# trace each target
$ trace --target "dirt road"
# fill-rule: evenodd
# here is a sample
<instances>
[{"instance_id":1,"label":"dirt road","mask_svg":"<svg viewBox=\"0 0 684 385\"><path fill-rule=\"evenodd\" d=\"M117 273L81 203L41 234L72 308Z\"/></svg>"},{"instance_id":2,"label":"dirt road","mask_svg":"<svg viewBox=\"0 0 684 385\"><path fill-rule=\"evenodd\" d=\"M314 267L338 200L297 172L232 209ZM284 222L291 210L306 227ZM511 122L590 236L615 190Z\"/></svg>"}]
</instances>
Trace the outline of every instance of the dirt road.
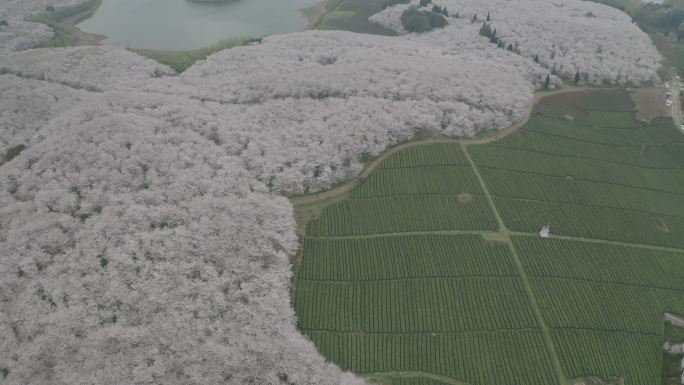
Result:
<instances>
[{"instance_id":1,"label":"dirt road","mask_svg":"<svg viewBox=\"0 0 684 385\"><path fill-rule=\"evenodd\" d=\"M682 121L681 110L680 95L680 86L681 80L674 76L670 83L671 87L673 104L672 107L672 118L676 126L679 127Z\"/></svg>"}]
</instances>

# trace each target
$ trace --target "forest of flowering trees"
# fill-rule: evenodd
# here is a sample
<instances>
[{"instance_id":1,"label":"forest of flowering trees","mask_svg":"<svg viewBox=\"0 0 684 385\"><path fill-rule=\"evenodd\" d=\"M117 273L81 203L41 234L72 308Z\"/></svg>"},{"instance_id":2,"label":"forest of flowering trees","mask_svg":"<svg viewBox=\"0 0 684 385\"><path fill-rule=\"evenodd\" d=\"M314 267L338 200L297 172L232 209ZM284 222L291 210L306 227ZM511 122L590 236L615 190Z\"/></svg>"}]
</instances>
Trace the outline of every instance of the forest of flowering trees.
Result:
<instances>
[{"instance_id":1,"label":"forest of flowering trees","mask_svg":"<svg viewBox=\"0 0 684 385\"><path fill-rule=\"evenodd\" d=\"M492 12L492 24L505 39L517 42L521 53L498 48L477 33L481 25L455 16L505 5L506 1L441 1L449 10L449 27L429 33L390 37L315 31L268 37L261 44L220 51L181 74L120 48L110 46L23 50L46 36L19 44L16 27L38 32L42 26L19 20L50 5L64 6L68 1L1 1L0 17L10 22L0 33L0 382L10 384L363 384L360 379L329 364L296 329L289 291L291 272L289 260L298 247L291 205L284 196L318 191L359 171L362 160L420 132L468 137L483 129L502 129L526 118L535 88L542 87L548 75L553 86L561 81L548 73L553 48L559 76L582 61L581 71L613 81L654 79L659 57L644 35L609 8L572 0L544 10L557 29L534 41L531 29L545 27L524 18L541 0L518 1L522 11ZM593 45L580 45L592 33L605 38L604 53L619 49L617 34L629 35L630 50L616 54L614 66L588 62ZM574 45L567 40L582 24L584 29ZM596 20L584 21L583 11L592 11ZM385 16L397 13L387 7Z\"/></svg>"},{"instance_id":2,"label":"forest of flowering trees","mask_svg":"<svg viewBox=\"0 0 684 385\"><path fill-rule=\"evenodd\" d=\"M478 40L477 33L473 34L469 25L476 25L478 30L486 22L496 31L505 51L511 45L516 53L530 60L537 57L540 64L553 74L572 80L579 70L584 82L595 84L609 83L624 84L656 81L661 58L648 36L632 23L630 17L617 9L587 1L559 1L537 0L514 1L504 0L434 0L421 8L418 0L414 0L409 4L400 4L386 9L371 17L372 21L401 33L406 33L400 19L403 12L410 7L431 10L435 5L449 10L449 26L422 35L421 39L440 47L448 46L451 39L459 39L465 34L472 40ZM488 41L482 36L480 40ZM486 20L488 14L491 20Z\"/></svg>"}]
</instances>

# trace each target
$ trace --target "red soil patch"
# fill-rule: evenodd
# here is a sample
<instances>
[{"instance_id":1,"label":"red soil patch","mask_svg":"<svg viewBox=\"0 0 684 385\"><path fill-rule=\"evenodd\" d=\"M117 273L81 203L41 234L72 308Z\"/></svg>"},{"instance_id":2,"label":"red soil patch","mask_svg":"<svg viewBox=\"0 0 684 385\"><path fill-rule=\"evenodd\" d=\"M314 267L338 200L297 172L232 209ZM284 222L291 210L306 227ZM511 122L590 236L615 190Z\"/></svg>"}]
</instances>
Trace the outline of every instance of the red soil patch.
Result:
<instances>
[{"instance_id":1,"label":"red soil patch","mask_svg":"<svg viewBox=\"0 0 684 385\"><path fill-rule=\"evenodd\" d=\"M549 104L553 104L558 103L570 105L575 106L578 99L585 95L585 91L579 90L581 91L576 91L561 93L549 96L547 98L543 99L542 103Z\"/></svg>"},{"instance_id":2,"label":"red soil patch","mask_svg":"<svg viewBox=\"0 0 684 385\"><path fill-rule=\"evenodd\" d=\"M585 95L585 90L565 92L546 96L539 101L537 107L541 114L544 115L544 111L547 107L552 110L556 106L563 105L569 113L586 118L586 112L578 107L576 103L579 99Z\"/></svg>"}]
</instances>

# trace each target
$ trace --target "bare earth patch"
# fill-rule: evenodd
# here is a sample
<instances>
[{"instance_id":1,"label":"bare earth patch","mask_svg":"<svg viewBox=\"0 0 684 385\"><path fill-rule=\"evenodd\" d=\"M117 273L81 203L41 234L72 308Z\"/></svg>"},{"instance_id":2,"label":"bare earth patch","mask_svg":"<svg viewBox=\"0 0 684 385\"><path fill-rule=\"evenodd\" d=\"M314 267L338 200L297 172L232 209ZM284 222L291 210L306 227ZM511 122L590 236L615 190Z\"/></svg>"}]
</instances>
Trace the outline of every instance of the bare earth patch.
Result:
<instances>
[{"instance_id":1,"label":"bare earth patch","mask_svg":"<svg viewBox=\"0 0 684 385\"><path fill-rule=\"evenodd\" d=\"M585 94L584 90L575 90L577 91L562 92L546 96L538 102L537 107L538 112L542 115L547 115L565 119L571 121L586 119L586 112L576 106L576 102Z\"/></svg>"},{"instance_id":2,"label":"bare earth patch","mask_svg":"<svg viewBox=\"0 0 684 385\"><path fill-rule=\"evenodd\" d=\"M665 106L665 90L662 88L646 88L637 90L634 92L630 93L630 96L637 107L637 119L647 123L651 122L654 118L663 117L670 117Z\"/></svg>"}]
</instances>

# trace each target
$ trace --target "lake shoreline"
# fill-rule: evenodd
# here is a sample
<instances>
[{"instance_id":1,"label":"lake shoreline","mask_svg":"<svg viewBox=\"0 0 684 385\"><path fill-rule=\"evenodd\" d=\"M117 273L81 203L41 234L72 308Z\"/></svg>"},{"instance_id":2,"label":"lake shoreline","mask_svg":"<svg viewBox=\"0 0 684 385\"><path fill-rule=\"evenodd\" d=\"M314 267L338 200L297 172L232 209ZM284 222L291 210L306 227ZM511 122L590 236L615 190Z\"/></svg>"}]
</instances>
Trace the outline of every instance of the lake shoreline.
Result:
<instances>
[{"instance_id":1,"label":"lake shoreline","mask_svg":"<svg viewBox=\"0 0 684 385\"><path fill-rule=\"evenodd\" d=\"M308 21L305 30L312 30L317 28L324 18L326 14L332 11L338 7L345 0L323 0L314 5L306 8L300 9L301 14L306 17Z\"/></svg>"},{"instance_id":2,"label":"lake shoreline","mask_svg":"<svg viewBox=\"0 0 684 385\"><path fill-rule=\"evenodd\" d=\"M98 12L94 10L94 16L85 22L86 17L72 20L72 24L79 23L78 27L87 33L105 35L106 41L102 44L111 44L134 50L152 51L156 53L172 53L196 51L213 46L226 39L234 39L246 37L259 37L304 31L310 29L312 13L306 11L323 6L327 0L290 0L286 1L256 0L207 1L203 0L175 0L167 2L156 0L140 2L126 0L118 1L106 0ZM160 5L166 8L160 10Z\"/></svg>"},{"instance_id":3,"label":"lake shoreline","mask_svg":"<svg viewBox=\"0 0 684 385\"><path fill-rule=\"evenodd\" d=\"M89 41L93 41L96 43L93 45L99 45L108 37L100 34L94 34L82 31L77 25L81 22L93 16L97 10L102 6L103 0L96 0L95 6L81 14L73 17L68 21L74 28L78 30L79 34L79 41L84 40Z\"/></svg>"},{"instance_id":4,"label":"lake shoreline","mask_svg":"<svg viewBox=\"0 0 684 385\"><path fill-rule=\"evenodd\" d=\"M170 66L178 72L182 72L194 62L205 58L210 54L237 46L258 43L263 37L235 36L220 40L213 44L196 49L188 50L179 50L136 48L126 48L130 51L140 55ZM48 24L36 19L52 28L56 35L68 35L74 43L67 45L78 46L99 46L109 37L105 35L86 32L81 29L78 24L92 17L102 5L104 0L95 0L93 6L77 14L65 18L57 22ZM326 14L337 7L344 0L323 0L311 6L297 9L301 16L307 20L306 26L301 31L315 29ZM193 2L206 3L211 2L192 0ZM54 38L45 43L50 44ZM180 58L182 63L178 64ZM53 46L61 46L57 44Z\"/></svg>"},{"instance_id":5,"label":"lake shoreline","mask_svg":"<svg viewBox=\"0 0 684 385\"><path fill-rule=\"evenodd\" d=\"M178 73L182 73L193 65L197 61L205 59L210 55L217 52L234 47L260 43L261 38L240 37L242 38L225 39L211 46L202 48L197 50L185 51L170 51L143 49L127 49L137 54L156 61L162 64L167 65L173 69Z\"/></svg>"},{"instance_id":6,"label":"lake shoreline","mask_svg":"<svg viewBox=\"0 0 684 385\"><path fill-rule=\"evenodd\" d=\"M94 34L82 31L77 25L81 22L93 16L96 11L101 7L103 0L96 0L94 6L78 14L68 17L61 21L61 25L76 36L78 42L76 45L80 46L83 45L99 45L108 37L100 34Z\"/></svg>"}]
</instances>

